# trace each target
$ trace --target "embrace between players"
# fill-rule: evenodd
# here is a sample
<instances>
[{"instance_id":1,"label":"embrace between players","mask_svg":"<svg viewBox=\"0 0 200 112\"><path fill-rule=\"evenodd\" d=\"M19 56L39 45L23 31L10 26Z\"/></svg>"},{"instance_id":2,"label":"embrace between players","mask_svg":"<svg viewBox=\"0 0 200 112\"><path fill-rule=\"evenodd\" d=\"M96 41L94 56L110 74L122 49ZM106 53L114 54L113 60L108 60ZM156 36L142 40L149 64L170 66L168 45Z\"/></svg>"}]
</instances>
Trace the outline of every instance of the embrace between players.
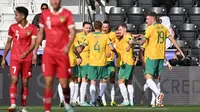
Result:
<instances>
[{"instance_id":1,"label":"embrace between players","mask_svg":"<svg viewBox=\"0 0 200 112\"><path fill-rule=\"evenodd\" d=\"M21 112L27 112L26 106L26 102L28 95L28 81L32 74L31 64L36 63L37 55L37 51L41 42L44 30L46 34L46 45L44 49L42 64L42 69L45 81L44 96L43 100L45 112L51 112L51 101L53 93L52 88L55 73L59 81L60 86L62 90L65 110L69 112L74 112L70 105L70 89L68 83L67 83L70 78L74 83L81 82L80 105L87 105L85 98L88 79L90 80L90 93L93 106L100 105L106 105L104 93L109 78L112 86L111 93L111 105L115 105L114 98L114 79L115 74L114 67L114 54L117 58L116 65L119 69L118 82L124 101L118 106L134 105L134 90L132 82L132 76L135 64L133 57L134 47L133 42L134 44L137 38L142 38L140 43L142 44L141 50L144 50L145 69L144 67L146 84L153 92L155 96L157 105L161 105L163 96L158 89L153 79L153 75L159 75L162 69L165 55L165 45L167 36L172 41L175 46L181 53L184 58L184 55L180 48L169 32L167 28L156 22L156 13L148 13L146 19L147 24L149 25L144 36L127 33L127 28L126 24L121 24L117 27L115 32L110 31L110 26L109 22L103 22L103 32L102 29L102 24L99 20L94 23L95 32L90 32L91 24L87 23L82 26L89 25L88 31L80 33L75 36L75 27L71 12L66 9L61 8L61 0L50 0L53 9L48 9L43 11L40 18L40 28L38 32L36 27L27 22L28 10L24 7L17 7L15 11L15 18L17 23L10 26L8 33L9 37L6 44L2 62L0 66L5 67L5 59L12 44L10 63L10 72L11 76L10 93L10 101L11 105L8 109L9 112L12 112L16 110L16 106L17 84L20 72L22 75L21 106ZM100 79L100 92L96 100L96 81ZM76 102L77 92L73 100ZM78 74L80 78L76 78ZM79 68L76 68L78 64ZM129 93L129 99L127 98Z\"/></svg>"}]
</instances>

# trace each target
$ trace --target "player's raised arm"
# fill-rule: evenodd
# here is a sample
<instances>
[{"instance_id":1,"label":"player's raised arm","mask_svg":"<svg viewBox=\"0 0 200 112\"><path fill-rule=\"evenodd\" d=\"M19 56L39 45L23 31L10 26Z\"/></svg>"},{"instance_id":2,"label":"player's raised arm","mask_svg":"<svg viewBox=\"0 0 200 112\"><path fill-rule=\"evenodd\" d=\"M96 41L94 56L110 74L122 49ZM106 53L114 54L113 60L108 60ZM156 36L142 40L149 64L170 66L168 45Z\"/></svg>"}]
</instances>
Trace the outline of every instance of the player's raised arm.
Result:
<instances>
[{"instance_id":1,"label":"player's raised arm","mask_svg":"<svg viewBox=\"0 0 200 112\"><path fill-rule=\"evenodd\" d=\"M118 54L116 50L113 46L111 41L108 39L106 40L109 42L107 42L110 49L115 53L117 59L118 55Z\"/></svg>"}]
</instances>

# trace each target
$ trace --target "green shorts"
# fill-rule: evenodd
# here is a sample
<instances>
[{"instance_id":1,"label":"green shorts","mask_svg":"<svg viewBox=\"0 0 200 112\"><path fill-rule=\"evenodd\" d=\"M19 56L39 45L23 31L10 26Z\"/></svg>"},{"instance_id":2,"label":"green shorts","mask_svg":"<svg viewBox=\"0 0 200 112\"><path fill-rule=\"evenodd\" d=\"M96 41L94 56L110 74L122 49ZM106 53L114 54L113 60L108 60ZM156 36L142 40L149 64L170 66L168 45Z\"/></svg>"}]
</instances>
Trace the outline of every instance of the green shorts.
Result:
<instances>
[{"instance_id":1,"label":"green shorts","mask_svg":"<svg viewBox=\"0 0 200 112\"><path fill-rule=\"evenodd\" d=\"M72 76L73 78L78 77L78 66L73 66L72 68L71 66L72 72Z\"/></svg>"},{"instance_id":2,"label":"green shorts","mask_svg":"<svg viewBox=\"0 0 200 112\"><path fill-rule=\"evenodd\" d=\"M106 66L108 77L111 77L112 73L115 72L114 61L110 61L106 63L108 64Z\"/></svg>"},{"instance_id":3,"label":"green shorts","mask_svg":"<svg viewBox=\"0 0 200 112\"><path fill-rule=\"evenodd\" d=\"M84 66L79 66L79 78L83 78L88 75L88 71L89 65L88 64Z\"/></svg>"},{"instance_id":4,"label":"green shorts","mask_svg":"<svg viewBox=\"0 0 200 112\"><path fill-rule=\"evenodd\" d=\"M149 59L149 57L146 61L145 66L145 75L148 74L153 75L151 76L158 75L161 73L163 67L164 61L164 59Z\"/></svg>"},{"instance_id":5,"label":"green shorts","mask_svg":"<svg viewBox=\"0 0 200 112\"><path fill-rule=\"evenodd\" d=\"M132 65L125 64L121 65L119 72L118 79L124 79L128 80L131 79L134 71L134 66Z\"/></svg>"},{"instance_id":6,"label":"green shorts","mask_svg":"<svg viewBox=\"0 0 200 112\"><path fill-rule=\"evenodd\" d=\"M104 66L89 66L88 71L88 79L93 80L98 80L106 78L108 78L107 71L106 72L106 67Z\"/></svg>"}]
</instances>

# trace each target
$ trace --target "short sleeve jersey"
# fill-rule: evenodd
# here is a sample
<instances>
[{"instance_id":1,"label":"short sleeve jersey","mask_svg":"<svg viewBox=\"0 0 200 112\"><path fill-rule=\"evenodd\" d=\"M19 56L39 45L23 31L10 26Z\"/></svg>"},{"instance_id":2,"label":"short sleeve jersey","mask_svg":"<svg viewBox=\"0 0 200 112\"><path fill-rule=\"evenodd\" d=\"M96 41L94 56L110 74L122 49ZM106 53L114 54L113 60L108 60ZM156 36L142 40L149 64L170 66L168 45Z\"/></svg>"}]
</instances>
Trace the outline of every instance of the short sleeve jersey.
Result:
<instances>
[{"instance_id":1,"label":"short sleeve jersey","mask_svg":"<svg viewBox=\"0 0 200 112\"><path fill-rule=\"evenodd\" d=\"M29 23L24 27L23 27L19 24L12 24L9 29L8 33L8 37L11 38L12 38L13 43L11 51L11 60L16 60L31 61L32 59L32 53L29 54L25 59L21 59L21 55L28 50L31 45L31 42L32 38L36 38L37 33L37 29L33 24L29 24Z\"/></svg>"},{"instance_id":2,"label":"short sleeve jersey","mask_svg":"<svg viewBox=\"0 0 200 112\"><path fill-rule=\"evenodd\" d=\"M75 46L76 47L80 47L78 46L83 45L86 40L88 34L83 33L85 32L79 32L81 33L77 33L75 39L76 37ZM85 46L85 47L81 53L80 54L81 58L82 56L82 64L81 62L80 66L84 66L88 64L89 62L89 50L88 46Z\"/></svg>"},{"instance_id":3,"label":"short sleeve jersey","mask_svg":"<svg viewBox=\"0 0 200 112\"><path fill-rule=\"evenodd\" d=\"M68 43L69 39L69 28L73 28L74 26L74 21L72 15L72 14L69 10L62 8L61 7L57 13L54 13L52 9L44 10L41 15L40 18L40 27L44 27L46 35L46 52L51 52L55 51L56 53L63 52L64 48Z\"/></svg>"},{"instance_id":4,"label":"short sleeve jersey","mask_svg":"<svg viewBox=\"0 0 200 112\"><path fill-rule=\"evenodd\" d=\"M106 58L106 46L109 46L107 45L112 44L108 37L102 33L100 32L95 32L91 33L88 35L86 40L85 43L86 47L88 44L89 50L89 65L92 66L105 66L107 61Z\"/></svg>"},{"instance_id":5,"label":"short sleeve jersey","mask_svg":"<svg viewBox=\"0 0 200 112\"><path fill-rule=\"evenodd\" d=\"M109 39L112 43L113 47L114 46L115 40L116 37L115 32L111 32L107 34ZM114 52L112 51L111 50L107 45L106 52L111 54L111 55L108 59L107 57L107 61L114 61Z\"/></svg>"},{"instance_id":6,"label":"short sleeve jersey","mask_svg":"<svg viewBox=\"0 0 200 112\"><path fill-rule=\"evenodd\" d=\"M147 43L145 48L145 52L147 49L146 57L152 59L164 59L165 53L166 42L166 38L170 36L170 34L167 28L161 24L156 23L152 25L147 27L147 28L145 32L145 37L148 42Z\"/></svg>"}]
</instances>

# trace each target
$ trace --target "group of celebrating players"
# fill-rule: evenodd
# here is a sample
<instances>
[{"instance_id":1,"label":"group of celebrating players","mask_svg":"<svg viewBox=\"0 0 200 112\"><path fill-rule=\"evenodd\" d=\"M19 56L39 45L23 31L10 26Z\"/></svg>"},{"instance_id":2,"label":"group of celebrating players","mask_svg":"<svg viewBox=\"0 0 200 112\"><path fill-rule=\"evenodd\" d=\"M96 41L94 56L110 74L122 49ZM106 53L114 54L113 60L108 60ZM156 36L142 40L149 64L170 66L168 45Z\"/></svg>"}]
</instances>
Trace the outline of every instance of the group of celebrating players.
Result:
<instances>
[{"instance_id":1,"label":"group of celebrating players","mask_svg":"<svg viewBox=\"0 0 200 112\"><path fill-rule=\"evenodd\" d=\"M6 44L1 66L5 68L5 59L12 44L12 47L10 61L10 72L11 76L10 93L10 101L11 105L8 109L9 112L12 112L16 110L16 106L17 84L20 71L22 76L21 105L21 112L27 112L26 106L26 102L28 95L28 83L29 79L32 75L31 63L36 63L37 55L37 51L42 40L44 32L46 37L46 47L45 45L42 61L42 69L45 82L44 95L43 99L45 112L51 112L51 104L54 75L55 74L59 81L58 89L60 98L67 112L74 112L70 104L74 105L78 102L80 106L86 106L107 105L104 93L108 82L110 82L111 88L111 101L110 105L113 106L117 105L114 100L115 92L114 83L115 85L115 65L118 70L117 75L119 88L123 98L123 102L118 106L134 106L134 90L132 78L135 64L137 61L134 60L134 44L141 44L140 54L143 61L144 72L144 76L146 80L145 89L149 87L152 91L152 95L153 97L151 105L154 106L162 106L162 101L164 94L160 92L158 85L154 81L154 79L159 79L159 73L160 75L165 60L169 66L170 70L172 68L165 58L165 50L166 38L168 38L181 53L182 56L185 57L180 48L167 28L163 25L157 22L156 21L156 14L153 12L149 12L146 17L146 22L148 25L144 35L140 34L132 34L127 32L127 27L125 23L121 24L112 32L108 21L100 22L102 21L94 21L94 27L95 31L91 33L92 25L90 22L83 22L83 31L79 33L75 34L75 27L71 12L67 9L61 8L61 0L50 0L52 8L43 11L40 17L40 28L38 32L36 27L27 21L28 11L25 7L16 7L15 12L15 18L17 23L10 26L8 33L9 37ZM88 104L85 99L89 82L91 83L89 87L91 98L91 104ZM100 91L97 97L96 94L97 80L101 80L99 85ZM78 100L79 90L79 83L80 85L80 103ZM116 64L115 64L114 59L116 59ZM71 82L68 84L68 79Z\"/></svg>"}]
</instances>

